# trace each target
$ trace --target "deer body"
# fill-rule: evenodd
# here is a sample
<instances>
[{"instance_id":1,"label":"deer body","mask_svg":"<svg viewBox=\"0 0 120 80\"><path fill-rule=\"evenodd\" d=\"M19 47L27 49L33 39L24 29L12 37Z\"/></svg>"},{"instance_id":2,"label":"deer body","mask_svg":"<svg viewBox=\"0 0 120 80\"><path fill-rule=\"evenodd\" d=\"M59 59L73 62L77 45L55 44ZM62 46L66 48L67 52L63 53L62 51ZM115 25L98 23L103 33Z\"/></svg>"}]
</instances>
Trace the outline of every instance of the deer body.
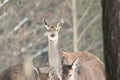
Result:
<instances>
[{"instance_id":1,"label":"deer body","mask_svg":"<svg viewBox=\"0 0 120 80\"><path fill-rule=\"evenodd\" d=\"M58 80L57 76L54 78L50 78L54 76L52 75L51 74L53 73L53 69L50 67L42 67L38 66L37 68L30 64L26 64L28 63L24 64L26 63L21 63L11 66L5 70L0 73L0 80L53 80L54 79L55 80L56 77ZM50 73L50 76L47 75L49 75Z\"/></svg>"},{"instance_id":2,"label":"deer body","mask_svg":"<svg viewBox=\"0 0 120 80\"><path fill-rule=\"evenodd\" d=\"M68 68L64 68L64 75L63 76L64 80L105 80L104 64L102 63L101 62L101 61L95 59L91 59L93 60L90 60L86 62L79 64L77 63L79 63L77 59L71 66L70 64Z\"/></svg>"},{"instance_id":3,"label":"deer body","mask_svg":"<svg viewBox=\"0 0 120 80\"><path fill-rule=\"evenodd\" d=\"M79 59L79 63L83 63L90 60L95 59L99 60L100 59L96 57L96 56L89 52L85 51L80 51L82 52L73 53L63 52L59 53L61 54L61 57L66 57L69 65L73 63L73 62L77 57Z\"/></svg>"},{"instance_id":4,"label":"deer body","mask_svg":"<svg viewBox=\"0 0 120 80\"><path fill-rule=\"evenodd\" d=\"M70 64L77 58L79 58L79 62L82 63L88 61L92 59L98 59L97 57L92 54L88 53L90 52L83 51L76 53L70 53L64 52L59 49L59 38L58 33L61 27L61 24L63 24L63 19L55 26L56 25L51 25L47 24L47 23L44 18L44 25L47 29L48 35L48 40L49 52L48 50L49 61L50 67L54 68L56 74L60 80L62 80L62 74L63 76L62 69L63 65L62 64L62 57L66 57L68 59L68 63Z\"/></svg>"},{"instance_id":5,"label":"deer body","mask_svg":"<svg viewBox=\"0 0 120 80\"><path fill-rule=\"evenodd\" d=\"M9 68L2 72L1 72L0 76L0 80L26 80L27 78L25 75L25 74L22 68L23 68L23 65L21 64L16 65L18 66L14 66ZM23 77L23 75L24 75L24 76Z\"/></svg>"}]
</instances>

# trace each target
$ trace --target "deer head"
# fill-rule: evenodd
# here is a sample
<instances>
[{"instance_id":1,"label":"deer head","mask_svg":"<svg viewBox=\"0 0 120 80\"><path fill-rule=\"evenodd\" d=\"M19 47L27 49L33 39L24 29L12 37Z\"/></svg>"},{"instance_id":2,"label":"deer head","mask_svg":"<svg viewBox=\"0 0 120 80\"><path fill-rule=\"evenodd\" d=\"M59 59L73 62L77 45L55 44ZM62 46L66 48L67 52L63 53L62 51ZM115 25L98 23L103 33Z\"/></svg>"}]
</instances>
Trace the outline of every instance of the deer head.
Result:
<instances>
[{"instance_id":1,"label":"deer head","mask_svg":"<svg viewBox=\"0 0 120 80\"><path fill-rule=\"evenodd\" d=\"M77 58L73 63L71 66L71 70L70 68L67 76L68 80L79 80L79 76L81 72L81 69L79 65L78 64L79 59Z\"/></svg>"},{"instance_id":2,"label":"deer head","mask_svg":"<svg viewBox=\"0 0 120 80\"><path fill-rule=\"evenodd\" d=\"M36 76L36 80L59 80L59 79L55 73L55 72L54 68L48 67L41 67L39 65L37 70L36 71L34 67L34 70L36 75L34 76ZM38 74L38 72L39 72L39 73Z\"/></svg>"},{"instance_id":3,"label":"deer head","mask_svg":"<svg viewBox=\"0 0 120 80\"><path fill-rule=\"evenodd\" d=\"M67 59L66 58L62 59L64 60L63 63L63 80L80 80L75 78L78 73L79 76L80 72L80 68L78 68L79 63L79 59L77 57L70 66L69 64L68 66L67 61Z\"/></svg>"},{"instance_id":4,"label":"deer head","mask_svg":"<svg viewBox=\"0 0 120 80\"><path fill-rule=\"evenodd\" d=\"M53 68L49 71L49 79L47 80L59 80L59 79L56 74Z\"/></svg>"},{"instance_id":5,"label":"deer head","mask_svg":"<svg viewBox=\"0 0 120 80\"><path fill-rule=\"evenodd\" d=\"M57 38L58 40L58 33L61 27L64 22L64 20L62 18L61 20L58 24L57 22L57 25L49 25L45 19L43 19L44 26L46 27L48 34L48 39L52 41L56 40Z\"/></svg>"}]
</instances>

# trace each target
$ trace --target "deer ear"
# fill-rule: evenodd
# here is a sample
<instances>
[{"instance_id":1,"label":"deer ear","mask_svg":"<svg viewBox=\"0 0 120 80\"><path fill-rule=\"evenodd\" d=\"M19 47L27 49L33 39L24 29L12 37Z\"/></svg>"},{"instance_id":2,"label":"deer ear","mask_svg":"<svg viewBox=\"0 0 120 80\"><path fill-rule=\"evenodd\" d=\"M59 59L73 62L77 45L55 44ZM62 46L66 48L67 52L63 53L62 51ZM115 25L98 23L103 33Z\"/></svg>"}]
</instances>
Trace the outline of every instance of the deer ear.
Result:
<instances>
[{"instance_id":1,"label":"deer ear","mask_svg":"<svg viewBox=\"0 0 120 80\"><path fill-rule=\"evenodd\" d=\"M48 30L48 24L44 18L43 19L43 24Z\"/></svg>"},{"instance_id":2,"label":"deer ear","mask_svg":"<svg viewBox=\"0 0 120 80\"><path fill-rule=\"evenodd\" d=\"M62 65L68 65L68 61L66 57L64 55L62 58Z\"/></svg>"},{"instance_id":3,"label":"deer ear","mask_svg":"<svg viewBox=\"0 0 120 80\"><path fill-rule=\"evenodd\" d=\"M62 18L57 25L58 28L62 28L60 27L63 26L64 22L64 19Z\"/></svg>"},{"instance_id":4,"label":"deer ear","mask_svg":"<svg viewBox=\"0 0 120 80\"><path fill-rule=\"evenodd\" d=\"M72 69L73 69L77 68L79 60L77 57L73 62L72 65Z\"/></svg>"}]
</instances>

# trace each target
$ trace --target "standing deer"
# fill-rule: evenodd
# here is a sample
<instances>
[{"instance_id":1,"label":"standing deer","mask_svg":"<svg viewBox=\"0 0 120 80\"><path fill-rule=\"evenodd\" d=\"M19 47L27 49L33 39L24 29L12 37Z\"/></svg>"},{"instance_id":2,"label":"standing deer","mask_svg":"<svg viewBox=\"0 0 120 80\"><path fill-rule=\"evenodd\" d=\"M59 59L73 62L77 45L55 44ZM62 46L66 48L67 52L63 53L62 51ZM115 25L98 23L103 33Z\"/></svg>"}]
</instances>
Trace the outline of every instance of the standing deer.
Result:
<instances>
[{"instance_id":1,"label":"standing deer","mask_svg":"<svg viewBox=\"0 0 120 80\"><path fill-rule=\"evenodd\" d=\"M64 22L63 19L56 25L49 25L45 20L44 18L43 21L45 27L46 27L48 34L48 49L49 47L48 51L48 54L50 67L54 68L56 74L60 80L62 80L62 74L63 76L62 69L62 63L61 65L62 58L63 56L67 58L68 59L68 63L70 64L77 58L79 58L79 62L82 63L88 61L92 59L98 59L96 56L86 51L83 51L75 53L71 53L65 52L60 50L59 45L59 37L58 33L60 30L61 26Z\"/></svg>"},{"instance_id":2,"label":"standing deer","mask_svg":"<svg viewBox=\"0 0 120 80\"><path fill-rule=\"evenodd\" d=\"M79 59L78 58L70 65L64 65L63 68L63 79L66 80L105 80L105 71L104 68L105 70L104 65L101 61L94 59L93 59L89 61L79 64Z\"/></svg>"}]
</instances>

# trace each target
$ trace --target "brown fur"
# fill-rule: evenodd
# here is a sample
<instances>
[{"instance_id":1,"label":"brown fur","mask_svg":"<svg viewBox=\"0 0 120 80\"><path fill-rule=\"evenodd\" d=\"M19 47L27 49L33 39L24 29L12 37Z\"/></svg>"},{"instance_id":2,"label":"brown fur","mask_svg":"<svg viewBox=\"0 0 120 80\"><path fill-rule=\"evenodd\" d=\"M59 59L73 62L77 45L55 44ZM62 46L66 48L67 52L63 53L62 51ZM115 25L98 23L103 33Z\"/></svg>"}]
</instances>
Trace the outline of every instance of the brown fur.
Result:
<instances>
[{"instance_id":1,"label":"brown fur","mask_svg":"<svg viewBox=\"0 0 120 80\"><path fill-rule=\"evenodd\" d=\"M18 63L20 64L15 64L17 65L12 66L5 70L0 73L0 80L47 80L48 78L48 74L44 73L39 73L39 78L38 75L31 65L22 63Z\"/></svg>"},{"instance_id":2,"label":"brown fur","mask_svg":"<svg viewBox=\"0 0 120 80\"><path fill-rule=\"evenodd\" d=\"M27 74L25 72L24 67L22 63L15 65L10 67L2 72L1 72L0 76L0 80L27 80Z\"/></svg>"},{"instance_id":3,"label":"brown fur","mask_svg":"<svg viewBox=\"0 0 120 80\"><path fill-rule=\"evenodd\" d=\"M86 51L83 51L75 53L70 53L61 51L60 53L61 57L66 57L68 61L69 64L73 64L72 63L77 57L79 59L79 63L83 63L90 60L95 59L99 60L100 59L91 53Z\"/></svg>"},{"instance_id":4,"label":"brown fur","mask_svg":"<svg viewBox=\"0 0 120 80\"><path fill-rule=\"evenodd\" d=\"M74 69L72 69L72 67L69 69L65 69L65 71L63 72L65 72L63 76L64 80L105 80L105 75L104 70L105 72L104 68L104 64L100 61L95 59L88 61L84 63L80 64Z\"/></svg>"},{"instance_id":5,"label":"brown fur","mask_svg":"<svg viewBox=\"0 0 120 80\"><path fill-rule=\"evenodd\" d=\"M59 37L58 33L61 27L61 23L62 25L64 21L63 22L63 18L57 25L58 26L55 26L47 24L47 23L44 18L44 25L46 28L48 32L48 40L49 44L48 42L49 50L48 52L49 58L50 67L53 67L55 69L55 73L56 73L60 80L62 80L62 78L61 78L63 74L62 73L62 66L61 61L62 63L62 57L66 57L68 60L69 64L73 64L71 63L77 58L81 59L80 60L79 63L83 63L92 59L99 59L97 57L92 54L91 54L88 52L84 51L76 53L69 53L61 51L60 52L59 44L58 40L59 42Z\"/></svg>"}]
</instances>

